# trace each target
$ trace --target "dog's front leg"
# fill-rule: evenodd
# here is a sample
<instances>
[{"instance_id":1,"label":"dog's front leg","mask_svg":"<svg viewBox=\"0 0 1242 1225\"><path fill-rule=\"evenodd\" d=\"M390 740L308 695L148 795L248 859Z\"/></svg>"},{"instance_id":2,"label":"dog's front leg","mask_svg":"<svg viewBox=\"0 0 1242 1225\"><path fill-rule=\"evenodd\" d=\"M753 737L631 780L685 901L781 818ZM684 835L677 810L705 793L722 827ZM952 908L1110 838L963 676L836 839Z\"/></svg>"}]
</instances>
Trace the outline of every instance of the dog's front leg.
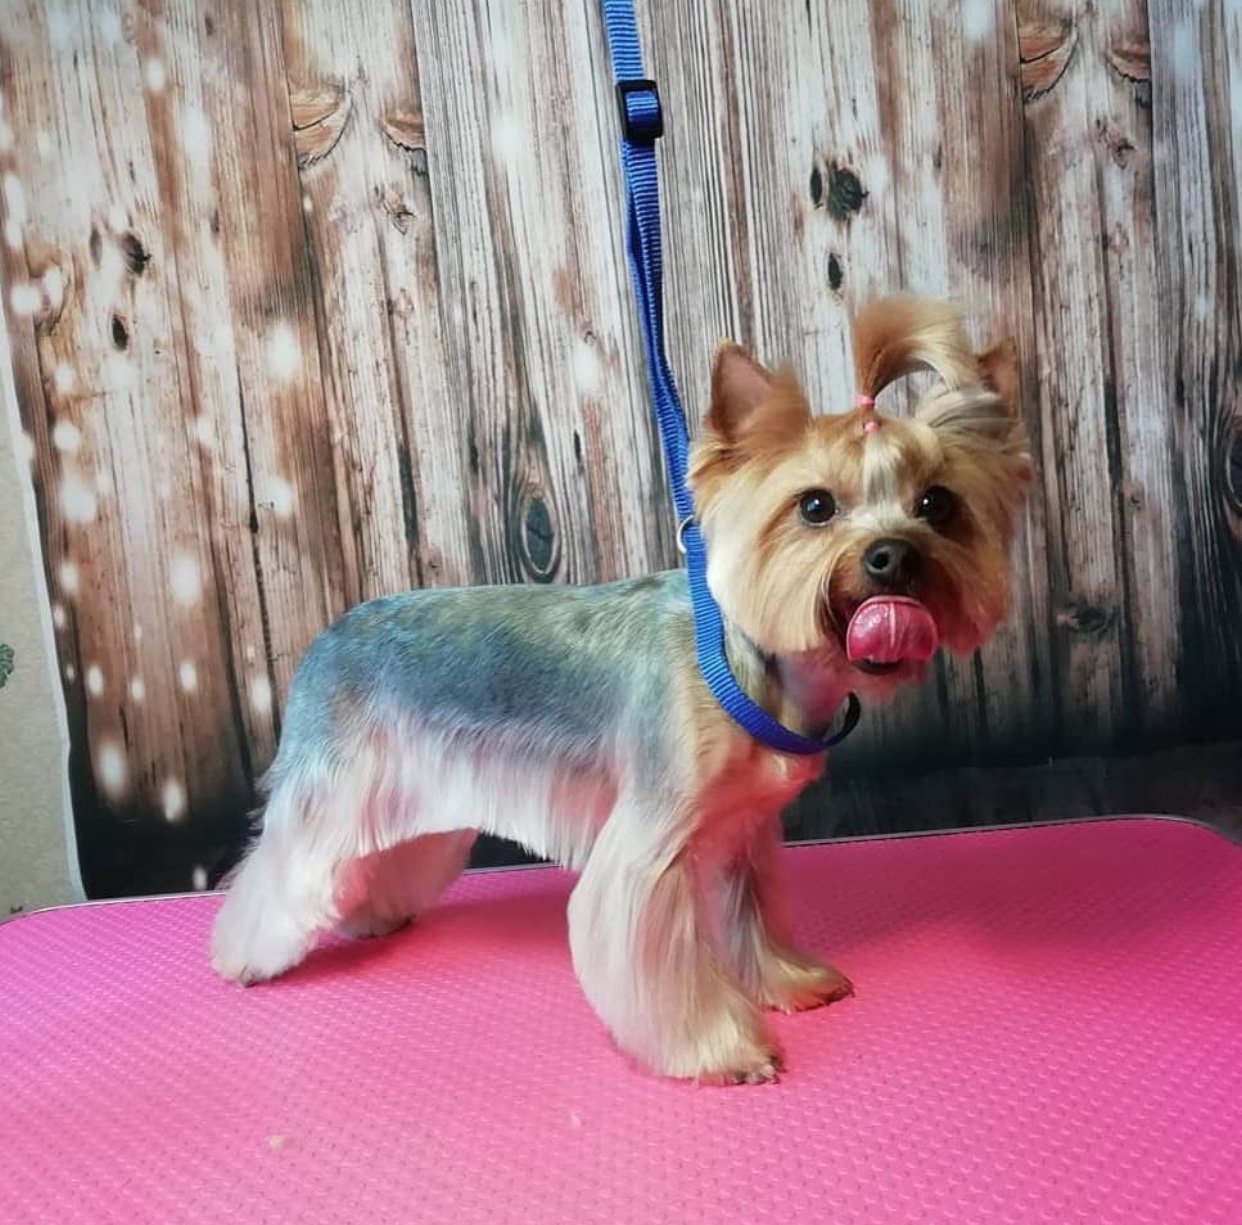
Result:
<instances>
[{"instance_id":1,"label":"dog's front leg","mask_svg":"<svg viewBox=\"0 0 1242 1225\"><path fill-rule=\"evenodd\" d=\"M787 1012L812 1008L841 999L853 993L852 983L834 967L794 949L778 870L781 848L779 817L774 816L759 823L748 842L726 868L723 881L723 936L737 973L746 990L761 1006Z\"/></svg>"},{"instance_id":2,"label":"dog's front leg","mask_svg":"<svg viewBox=\"0 0 1242 1225\"><path fill-rule=\"evenodd\" d=\"M673 1077L725 1083L756 1083L776 1078L779 1063L776 1049L758 1011L714 947L709 902L687 845L669 834L667 814L645 813L622 801L598 836L569 904L569 933L574 965L585 994L622 1049L658 1073Z\"/></svg>"}]
</instances>

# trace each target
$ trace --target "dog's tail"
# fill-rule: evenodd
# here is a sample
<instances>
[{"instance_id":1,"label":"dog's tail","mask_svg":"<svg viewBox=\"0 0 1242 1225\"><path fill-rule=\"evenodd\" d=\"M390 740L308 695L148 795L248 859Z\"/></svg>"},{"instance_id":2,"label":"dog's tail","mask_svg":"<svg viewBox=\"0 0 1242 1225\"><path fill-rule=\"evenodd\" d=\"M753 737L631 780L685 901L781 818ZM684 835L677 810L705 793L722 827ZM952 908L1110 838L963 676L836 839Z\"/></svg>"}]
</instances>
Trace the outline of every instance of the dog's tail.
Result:
<instances>
[{"instance_id":1,"label":"dog's tail","mask_svg":"<svg viewBox=\"0 0 1242 1225\"><path fill-rule=\"evenodd\" d=\"M853 326L853 342L858 394L873 398L893 382L919 369L931 369L950 390L981 383L981 371L958 310L948 303L897 295L878 300L865 306L856 317Z\"/></svg>"}]
</instances>

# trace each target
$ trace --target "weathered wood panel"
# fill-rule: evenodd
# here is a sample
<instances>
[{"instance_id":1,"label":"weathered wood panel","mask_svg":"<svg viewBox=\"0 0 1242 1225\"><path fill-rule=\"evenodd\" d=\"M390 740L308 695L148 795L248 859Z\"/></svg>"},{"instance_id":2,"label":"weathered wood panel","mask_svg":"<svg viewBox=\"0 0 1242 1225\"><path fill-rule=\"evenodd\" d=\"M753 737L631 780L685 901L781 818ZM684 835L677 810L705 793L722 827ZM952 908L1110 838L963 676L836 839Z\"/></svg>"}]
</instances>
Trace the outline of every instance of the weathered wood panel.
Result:
<instances>
[{"instance_id":1,"label":"weathered wood panel","mask_svg":"<svg viewBox=\"0 0 1242 1225\"><path fill-rule=\"evenodd\" d=\"M601 580L675 562L624 258L615 115L597 1L544 7L493 0L382 0L356 16L325 0L24 0L7 6L0 36L0 214L7 315L72 722L74 796L94 891L200 884L231 841L273 750L289 675L307 640L347 603L406 585ZM791 359L824 411L851 403L848 312L862 298L899 287L961 299L980 343L1011 332L1025 355L1025 408L1043 470L1017 563L1013 619L982 654L940 666L933 684L878 712L841 754L835 809L852 828L881 824L915 796L931 811L988 820L1007 804L1033 815L1097 805L1118 792L1064 769L1025 800L998 772L942 774L920 787L891 778L892 765L990 764L1237 736L1242 658L1242 440L1239 233L1242 222L1242 14L1224 0L1122 0L1118 3L873 0L639 6L670 121L664 159L670 348L691 417L698 419L715 342L734 335L772 362Z\"/></svg>"},{"instance_id":2,"label":"weathered wood panel","mask_svg":"<svg viewBox=\"0 0 1242 1225\"><path fill-rule=\"evenodd\" d=\"M1210 738L1221 725L1238 726L1238 696L1242 689L1242 533L1238 532L1242 465L1242 235L1237 227L1242 190L1242 148L1237 139L1240 96L1237 5L1208 4L1154 0L1151 5L1152 88L1154 164L1161 385L1152 397L1172 425L1175 456L1173 486L1178 512L1178 582L1183 628L1177 643L1177 667L1186 721L1191 735Z\"/></svg>"}]
</instances>

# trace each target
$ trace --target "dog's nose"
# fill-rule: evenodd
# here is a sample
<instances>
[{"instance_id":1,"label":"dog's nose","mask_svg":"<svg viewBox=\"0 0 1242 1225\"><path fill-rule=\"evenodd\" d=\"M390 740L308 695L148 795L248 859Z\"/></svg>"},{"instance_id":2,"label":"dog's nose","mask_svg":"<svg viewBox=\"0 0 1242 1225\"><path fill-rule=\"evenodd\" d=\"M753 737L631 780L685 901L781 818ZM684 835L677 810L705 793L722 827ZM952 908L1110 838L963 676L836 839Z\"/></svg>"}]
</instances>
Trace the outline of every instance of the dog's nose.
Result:
<instances>
[{"instance_id":1,"label":"dog's nose","mask_svg":"<svg viewBox=\"0 0 1242 1225\"><path fill-rule=\"evenodd\" d=\"M864 553L863 567L867 575L877 582L889 587L901 586L909 582L913 576L917 562L917 555L912 545L905 541L893 538L885 538L873 542Z\"/></svg>"}]
</instances>

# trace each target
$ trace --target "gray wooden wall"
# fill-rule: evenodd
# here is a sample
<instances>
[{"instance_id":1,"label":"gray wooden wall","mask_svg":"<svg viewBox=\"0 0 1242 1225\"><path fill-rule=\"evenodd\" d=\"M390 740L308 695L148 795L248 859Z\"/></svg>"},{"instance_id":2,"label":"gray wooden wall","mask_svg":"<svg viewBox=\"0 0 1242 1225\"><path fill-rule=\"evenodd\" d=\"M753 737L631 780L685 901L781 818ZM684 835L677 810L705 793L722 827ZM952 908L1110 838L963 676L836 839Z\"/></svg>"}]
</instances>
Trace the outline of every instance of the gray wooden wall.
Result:
<instances>
[{"instance_id":1,"label":"gray wooden wall","mask_svg":"<svg viewBox=\"0 0 1242 1225\"><path fill-rule=\"evenodd\" d=\"M232 840L278 737L282 699L300 651L347 604L409 585L602 580L672 564L675 558L622 254L615 121L596 1L440 0L6 0L0 24L0 161L5 301L72 730L72 782L89 886L99 893L203 884ZM838 763L880 797L898 772L1100 755L1242 737L1242 314L1242 7L1234 0L1004 4L989 0L654 0L641 6L671 128L664 144L671 352L688 405L701 404L713 344L732 335L775 362L790 357L824 410L848 406L847 311L864 296L900 288L959 297L981 342L1006 331L1018 338L1041 483L1019 551L1015 615L991 646L867 721ZM1004 774L971 775L971 789L989 812L1005 805Z\"/></svg>"}]
</instances>

